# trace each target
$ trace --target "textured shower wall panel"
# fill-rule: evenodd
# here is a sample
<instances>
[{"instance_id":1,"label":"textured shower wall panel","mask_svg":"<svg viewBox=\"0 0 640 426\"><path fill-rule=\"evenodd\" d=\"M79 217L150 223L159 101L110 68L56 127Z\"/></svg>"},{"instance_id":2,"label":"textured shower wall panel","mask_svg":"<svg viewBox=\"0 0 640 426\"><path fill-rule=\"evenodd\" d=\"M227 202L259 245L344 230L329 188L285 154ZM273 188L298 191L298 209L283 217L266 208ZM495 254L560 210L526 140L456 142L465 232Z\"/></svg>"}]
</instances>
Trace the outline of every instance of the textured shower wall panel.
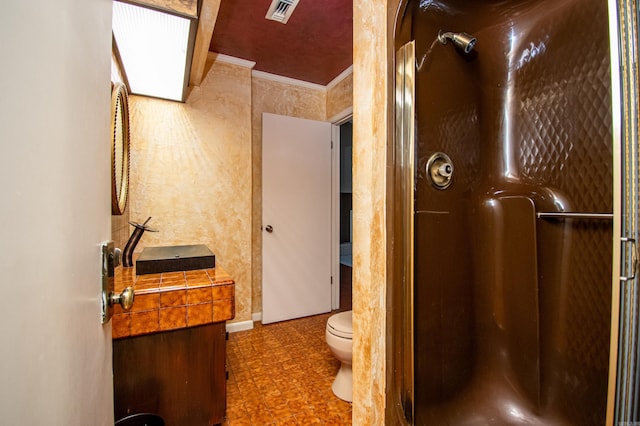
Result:
<instances>
[{"instance_id":1,"label":"textured shower wall panel","mask_svg":"<svg viewBox=\"0 0 640 426\"><path fill-rule=\"evenodd\" d=\"M236 321L251 320L251 69L229 64L208 62L210 69L201 86L193 88L185 104L131 95L131 194L130 215L131 221L142 222L151 215L150 226L160 231L156 233L145 232L136 250L140 251L146 246L159 246L193 244L205 244L215 253L217 262L227 270L236 282Z\"/></svg>"},{"instance_id":2,"label":"textured shower wall panel","mask_svg":"<svg viewBox=\"0 0 640 426\"><path fill-rule=\"evenodd\" d=\"M553 5L547 15L540 19L527 35L528 45L521 48L522 55L510 64L514 72L514 133L523 181L545 189L566 203L554 209L578 212L612 213L613 149L611 127L609 49L606 1L568 2L564 7ZM541 223L545 228L540 234L538 250L543 257L546 250L553 250L553 241L562 237L552 234L551 226L565 235L566 247L562 255L561 276L551 281L548 267L541 270L542 328L545 344L541 355L544 384L545 407L583 425L604 423L607 391L611 297L612 222L567 220L562 223Z\"/></svg>"},{"instance_id":3,"label":"textured shower wall panel","mask_svg":"<svg viewBox=\"0 0 640 426\"><path fill-rule=\"evenodd\" d=\"M469 385L473 377L477 346L475 312L471 222L468 217L473 207L472 190L478 179L481 151L480 92L469 67L475 68L459 56L451 46L433 45L439 29L463 25L448 17L449 22L440 22L443 14L421 15L420 4L408 11L410 25L399 29L408 40L416 39L416 91L415 230L414 312L415 408L418 416L455 398ZM436 189L428 178L426 168L429 159L435 152L442 152L450 156L454 169L453 184L445 190ZM429 418L421 417L419 421L436 423L444 420L437 415Z\"/></svg>"},{"instance_id":4,"label":"textured shower wall panel","mask_svg":"<svg viewBox=\"0 0 640 426\"><path fill-rule=\"evenodd\" d=\"M415 319L415 424L483 424L493 418L494 424L603 425L606 407L611 293L612 226L608 221L536 219L535 212L612 213L612 156L607 3L600 0L549 0L506 2L450 0L409 2L397 31L396 48L415 38L416 62ZM424 168L430 156L439 150L450 156L454 167L453 184L445 190L434 189ZM466 31L479 39L474 50L465 56L450 43L443 45L436 40L439 31Z\"/></svg>"},{"instance_id":5,"label":"textured shower wall panel","mask_svg":"<svg viewBox=\"0 0 640 426\"><path fill-rule=\"evenodd\" d=\"M416 394L416 404L422 407L440 404L458 395L468 384L473 372L473 361L475 357L474 303L469 246L452 244L451 241L466 241L470 231L464 224L464 204L455 209L415 213L415 233L421 237L415 239L416 266L415 281L414 360L416 375L414 379Z\"/></svg>"}]
</instances>

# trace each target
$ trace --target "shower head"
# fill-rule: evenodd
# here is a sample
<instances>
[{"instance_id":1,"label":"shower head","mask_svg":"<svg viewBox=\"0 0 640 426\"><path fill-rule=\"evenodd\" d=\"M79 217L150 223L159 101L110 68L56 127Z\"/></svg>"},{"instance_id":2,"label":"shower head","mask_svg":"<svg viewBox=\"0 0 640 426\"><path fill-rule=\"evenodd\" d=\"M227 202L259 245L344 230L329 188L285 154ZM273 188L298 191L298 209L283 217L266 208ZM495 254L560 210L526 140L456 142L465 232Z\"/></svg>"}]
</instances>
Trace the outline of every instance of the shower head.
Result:
<instances>
[{"instance_id":1,"label":"shower head","mask_svg":"<svg viewBox=\"0 0 640 426\"><path fill-rule=\"evenodd\" d=\"M466 54L470 53L473 49L477 41L477 39L469 34L462 32L457 33L440 31L438 35L438 41L443 44L446 44L449 39L454 42L455 46L463 50Z\"/></svg>"}]
</instances>

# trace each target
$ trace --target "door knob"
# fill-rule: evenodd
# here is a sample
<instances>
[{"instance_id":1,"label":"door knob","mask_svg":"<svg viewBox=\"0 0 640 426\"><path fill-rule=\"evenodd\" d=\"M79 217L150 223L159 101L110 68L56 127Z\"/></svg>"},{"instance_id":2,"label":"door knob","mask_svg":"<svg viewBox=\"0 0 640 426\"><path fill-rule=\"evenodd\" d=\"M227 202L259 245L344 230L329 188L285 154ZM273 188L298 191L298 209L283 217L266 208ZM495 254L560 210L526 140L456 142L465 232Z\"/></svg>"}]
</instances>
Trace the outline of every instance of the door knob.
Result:
<instances>
[{"instance_id":1,"label":"door knob","mask_svg":"<svg viewBox=\"0 0 640 426\"><path fill-rule=\"evenodd\" d=\"M271 225L267 225L265 229L268 233L272 233L273 231L273 227Z\"/></svg>"},{"instance_id":2,"label":"door knob","mask_svg":"<svg viewBox=\"0 0 640 426\"><path fill-rule=\"evenodd\" d=\"M127 311L130 310L133 305L135 296L133 287L126 287L119 296L111 291L110 296L110 301L109 299L111 305L120 304L123 310Z\"/></svg>"}]
</instances>

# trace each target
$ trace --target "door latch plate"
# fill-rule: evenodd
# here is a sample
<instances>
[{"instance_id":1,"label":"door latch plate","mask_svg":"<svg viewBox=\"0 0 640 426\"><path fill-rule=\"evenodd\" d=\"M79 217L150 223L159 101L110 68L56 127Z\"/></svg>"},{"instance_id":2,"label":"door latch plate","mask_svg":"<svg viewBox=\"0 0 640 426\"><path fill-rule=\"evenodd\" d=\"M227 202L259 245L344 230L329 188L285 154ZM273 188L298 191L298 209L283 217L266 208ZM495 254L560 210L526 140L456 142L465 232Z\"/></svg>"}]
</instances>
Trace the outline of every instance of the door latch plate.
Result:
<instances>
[{"instance_id":1,"label":"door latch plate","mask_svg":"<svg viewBox=\"0 0 640 426\"><path fill-rule=\"evenodd\" d=\"M102 293L101 300L102 310L101 320L102 324L107 323L111 318L113 314L113 306L110 302L110 298L114 291L115 269L120 264L120 250L115 248L113 241L107 241L102 243L101 248L101 263L102 269L101 273L102 287Z\"/></svg>"}]
</instances>

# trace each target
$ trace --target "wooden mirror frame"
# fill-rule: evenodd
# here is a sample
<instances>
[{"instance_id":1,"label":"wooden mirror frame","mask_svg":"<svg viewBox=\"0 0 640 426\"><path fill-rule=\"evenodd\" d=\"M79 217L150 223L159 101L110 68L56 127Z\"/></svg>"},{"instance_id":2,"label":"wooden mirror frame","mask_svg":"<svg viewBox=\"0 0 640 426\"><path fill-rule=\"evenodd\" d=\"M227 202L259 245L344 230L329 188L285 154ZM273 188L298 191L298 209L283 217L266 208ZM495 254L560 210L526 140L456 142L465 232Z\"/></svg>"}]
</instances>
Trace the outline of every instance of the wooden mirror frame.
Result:
<instances>
[{"instance_id":1,"label":"wooden mirror frame","mask_svg":"<svg viewBox=\"0 0 640 426\"><path fill-rule=\"evenodd\" d=\"M125 84L117 83L112 87L111 122L111 170L112 192L112 215L123 215L127 204L129 181L130 135L129 124L128 95Z\"/></svg>"}]
</instances>

